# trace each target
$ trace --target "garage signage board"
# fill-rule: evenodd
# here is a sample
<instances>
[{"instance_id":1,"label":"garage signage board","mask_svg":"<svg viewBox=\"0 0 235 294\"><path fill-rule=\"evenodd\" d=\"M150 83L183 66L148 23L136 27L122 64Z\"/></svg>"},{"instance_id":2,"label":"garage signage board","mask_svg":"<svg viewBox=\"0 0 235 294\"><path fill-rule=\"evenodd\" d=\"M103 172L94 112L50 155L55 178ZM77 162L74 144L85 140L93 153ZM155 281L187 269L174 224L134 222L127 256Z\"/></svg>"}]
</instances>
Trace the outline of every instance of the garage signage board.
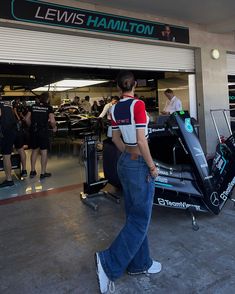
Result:
<instances>
[{"instance_id":1,"label":"garage signage board","mask_svg":"<svg viewBox=\"0 0 235 294\"><path fill-rule=\"evenodd\" d=\"M0 2L0 18L3 19L19 21L30 24L31 23L56 27L61 27L82 30L96 31L106 33L122 35L163 41L183 43L189 44L189 28L142 20L121 16L98 12L46 2L33 0L5 0Z\"/></svg>"}]
</instances>

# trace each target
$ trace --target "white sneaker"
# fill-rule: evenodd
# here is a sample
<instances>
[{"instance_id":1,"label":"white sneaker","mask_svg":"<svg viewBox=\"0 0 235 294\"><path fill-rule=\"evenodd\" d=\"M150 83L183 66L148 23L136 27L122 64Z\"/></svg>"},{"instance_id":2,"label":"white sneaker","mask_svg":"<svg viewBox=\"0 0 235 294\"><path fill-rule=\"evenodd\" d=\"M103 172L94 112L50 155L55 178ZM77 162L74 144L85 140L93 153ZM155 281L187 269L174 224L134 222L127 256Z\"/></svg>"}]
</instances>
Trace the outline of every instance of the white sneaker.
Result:
<instances>
[{"instance_id":1,"label":"white sneaker","mask_svg":"<svg viewBox=\"0 0 235 294\"><path fill-rule=\"evenodd\" d=\"M153 260L153 262L150 268L147 270L140 272L135 272L137 273L129 272L130 271L126 272L130 275L148 274L152 274L159 273L161 271L162 267L161 263L158 262Z\"/></svg>"},{"instance_id":2,"label":"white sneaker","mask_svg":"<svg viewBox=\"0 0 235 294\"><path fill-rule=\"evenodd\" d=\"M96 270L98 282L100 290L101 293L105 293L109 290L110 293L114 293L115 289L114 282L110 281L105 272L102 266L99 256L99 255L96 251L95 256Z\"/></svg>"},{"instance_id":3,"label":"white sneaker","mask_svg":"<svg viewBox=\"0 0 235 294\"><path fill-rule=\"evenodd\" d=\"M158 262L153 260L152 266L147 270L147 273L151 274L155 274L160 272L162 268L162 267L161 263Z\"/></svg>"}]
</instances>

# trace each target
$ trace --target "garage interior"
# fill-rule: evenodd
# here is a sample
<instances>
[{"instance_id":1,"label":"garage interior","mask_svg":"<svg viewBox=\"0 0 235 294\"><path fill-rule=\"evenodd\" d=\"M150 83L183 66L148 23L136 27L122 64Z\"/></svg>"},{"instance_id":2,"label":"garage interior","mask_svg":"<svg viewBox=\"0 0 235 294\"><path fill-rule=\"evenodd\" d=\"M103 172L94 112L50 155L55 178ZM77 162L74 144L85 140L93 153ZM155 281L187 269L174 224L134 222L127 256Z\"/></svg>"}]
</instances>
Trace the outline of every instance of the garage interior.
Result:
<instances>
[{"instance_id":1,"label":"garage interior","mask_svg":"<svg viewBox=\"0 0 235 294\"><path fill-rule=\"evenodd\" d=\"M19 96L21 100L25 99L28 106L35 102L35 97L42 93L38 88L55 83L62 80L82 80L88 82L87 87L79 87L68 90L63 90L63 88L45 88L50 90L50 102L55 110L55 115L58 108L65 103L70 104L75 96L79 96L82 101L86 95L90 95L92 105L95 100L99 103L100 99L105 101L112 96L119 95L115 81L119 69L111 69L89 68L35 65L15 64L10 64L2 63L0 73L0 89L3 97L12 101ZM82 183L85 177L84 164L81 158L81 145L83 141L79 138L72 138L66 132L58 132L52 139L48 168L53 175L51 178L46 181L42 182L37 179L22 178L19 182L19 176L15 169L15 186L11 189L5 189L0 198L6 198L18 196L40 191L44 191L49 189ZM164 107L166 99L164 96L164 90L168 88L173 89L177 97L181 98L184 110L190 110L190 104L189 81L190 73L180 72L146 71L133 70L138 84L136 91L137 96L144 100L152 122L156 122L160 112ZM234 108L235 84L234 76L228 76L228 83L230 109ZM28 148L27 153L27 169L30 170L30 151ZM101 81L101 84L89 85L95 80ZM2 170L0 173L0 180L4 180L4 174ZM234 111L231 111L231 120L233 125L233 115ZM102 176L102 163L99 171ZM106 135L102 134L102 139L105 139ZM66 170L66 180L64 176Z\"/></svg>"},{"instance_id":2,"label":"garage interior","mask_svg":"<svg viewBox=\"0 0 235 294\"><path fill-rule=\"evenodd\" d=\"M79 96L82 101L86 95L90 95L92 105L95 100L99 103L100 99L106 102L108 98L115 95L119 95L115 81L119 69L80 68L76 67L66 67L34 65L8 64L2 63L0 73L0 85L3 98L13 101L18 96L21 100L25 99L28 106L34 103L36 95L43 93L34 89L49 85L62 80L84 80L90 82L100 80L105 82L96 85L70 89L65 91L61 87L60 89L50 88L50 102L56 111L63 103L72 102L75 96ZM4 194L1 192L1 199L18 196L59 187L81 183L84 181L84 165L80 158L80 153L81 139L73 138L69 137L67 133L58 132L52 139L51 149L49 154L48 170L52 173L52 177L43 182L38 179L30 179L28 178L19 180L16 169L14 172L15 184L11 189L4 189ZM184 109L189 109L189 96L188 77L189 73L150 71L145 71L133 70L138 83L136 94L145 101L147 110L152 121L156 121L158 114L164 107L165 103L164 90L168 88L172 88L177 96L180 97L183 103ZM30 150L27 150L27 170L30 171ZM0 180L4 179L4 173L0 171ZM107 136L103 133L102 140ZM66 171L66 180L64 176ZM39 169L39 161L37 167ZM100 172L102 173L102 167Z\"/></svg>"}]
</instances>

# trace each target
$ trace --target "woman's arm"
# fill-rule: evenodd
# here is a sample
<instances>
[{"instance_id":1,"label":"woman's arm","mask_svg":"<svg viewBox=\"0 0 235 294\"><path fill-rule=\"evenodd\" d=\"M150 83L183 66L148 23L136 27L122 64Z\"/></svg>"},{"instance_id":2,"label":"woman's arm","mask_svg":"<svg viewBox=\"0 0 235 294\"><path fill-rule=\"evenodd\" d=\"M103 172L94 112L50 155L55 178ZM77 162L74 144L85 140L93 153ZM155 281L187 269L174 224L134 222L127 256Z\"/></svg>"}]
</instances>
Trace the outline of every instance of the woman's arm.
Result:
<instances>
[{"instance_id":1,"label":"woman's arm","mask_svg":"<svg viewBox=\"0 0 235 294\"><path fill-rule=\"evenodd\" d=\"M142 156L143 156L144 159L150 170L150 172L151 176L156 177L157 177L157 169L154 163L149 149L148 142L145 136L145 130L143 129L137 129L137 143Z\"/></svg>"},{"instance_id":2,"label":"woman's arm","mask_svg":"<svg viewBox=\"0 0 235 294\"><path fill-rule=\"evenodd\" d=\"M109 103L105 105L102 112L100 113L99 118L103 118L108 112L108 110L109 110L111 106L110 103Z\"/></svg>"},{"instance_id":3,"label":"woman's arm","mask_svg":"<svg viewBox=\"0 0 235 294\"><path fill-rule=\"evenodd\" d=\"M114 130L116 131L112 131L112 140L113 142L120 151L123 152L125 151L125 145L122 140L121 138L121 134L120 130Z\"/></svg>"}]
</instances>

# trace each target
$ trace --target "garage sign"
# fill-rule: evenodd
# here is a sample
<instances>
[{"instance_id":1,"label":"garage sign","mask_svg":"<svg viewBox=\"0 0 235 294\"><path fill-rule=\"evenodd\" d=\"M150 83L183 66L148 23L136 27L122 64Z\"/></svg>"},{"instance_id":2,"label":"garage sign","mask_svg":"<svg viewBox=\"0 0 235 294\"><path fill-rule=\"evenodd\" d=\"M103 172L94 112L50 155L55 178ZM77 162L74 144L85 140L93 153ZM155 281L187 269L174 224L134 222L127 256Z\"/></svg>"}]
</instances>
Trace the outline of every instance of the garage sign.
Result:
<instances>
[{"instance_id":1,"label":"garage sign","mask_svg":"<svg viewBox=\"0 0 235 294\"><path fill-rule=\"evenodd\" d=\"M73 29L94 31L113 34L137 37L142 38L153 39L163 41L183 43L189 44L189 28L148 21L132 18L98 12L60 5L58 4L32 0L5 0L0 2L0 18L3 19L18 21L30 24L31 23L50 26L69 28Z\"/></svg>"}]
</instances>

